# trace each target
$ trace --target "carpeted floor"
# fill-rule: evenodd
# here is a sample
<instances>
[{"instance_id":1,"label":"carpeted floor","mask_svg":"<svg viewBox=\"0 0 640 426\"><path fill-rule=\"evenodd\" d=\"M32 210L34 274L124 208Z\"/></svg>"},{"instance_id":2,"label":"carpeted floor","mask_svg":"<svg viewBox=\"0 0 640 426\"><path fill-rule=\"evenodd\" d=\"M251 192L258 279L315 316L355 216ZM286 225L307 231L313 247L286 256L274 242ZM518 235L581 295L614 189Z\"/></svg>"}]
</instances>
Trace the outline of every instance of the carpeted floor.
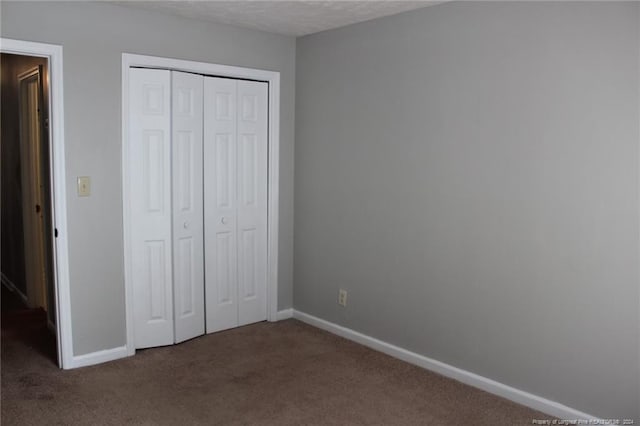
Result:
<instances>
[{"instance_id":1,"label":"carpeted floor","mask_svg":"<svg viewBox=\"0 0 640 426\"><path fill-rule=\"evenodd\" d=\"M294 320L275 323L260 323L194 339L178 345L140 351L133 357L96 366L67 371L60 370L40 351L33 350L24 340L2 335L2 374L1 418L3 426L46 424L75 425L129 424L148 425L193 425L197 424L254 425L531 425L533 419L544 419L549 417L524 407L400 361Z\"/></svg>"}]
</instances>

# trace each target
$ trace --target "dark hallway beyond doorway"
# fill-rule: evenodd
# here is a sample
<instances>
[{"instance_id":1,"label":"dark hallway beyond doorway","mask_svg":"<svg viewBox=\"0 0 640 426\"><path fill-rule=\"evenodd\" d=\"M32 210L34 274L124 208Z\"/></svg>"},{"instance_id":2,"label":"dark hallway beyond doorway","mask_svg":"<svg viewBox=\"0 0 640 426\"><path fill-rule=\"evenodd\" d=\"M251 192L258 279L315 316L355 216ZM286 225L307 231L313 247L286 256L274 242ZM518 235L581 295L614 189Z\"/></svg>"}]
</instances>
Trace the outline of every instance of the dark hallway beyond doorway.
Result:
<instances>
[{"instance_id":1,"label":"dark hallway beyond doorway","mask_svg":"<svg viewBox=\"0 0 640 426\"><path fill-rule=\"evenodd\" d=\"M28 308L24 303L19 295L2 286L1 301L2 314L1 319L1 337L4 348L5 343L9 345L15 344L19 344L24 347L32 349L45 358L49 359L54 365L58 365L57 359L56 340L55 336L48 327L46 311L42 308Z\"/></svg>"},{"instance_id":2,"label":"dark hallway beyond doorway","mask_svg":"<svg viewBox=\"0 0 640 426\"><path fill-rule=\"evenodd\" d=\"M2 53L0 57L1 75L0 152L1 186L1 218L2 340L9 339L18 340L56 363L57 358L55 330L55 294L53 278L52 217L50 183L49 120L49 83L47 58Z\"/></svg>"}]
</instances>

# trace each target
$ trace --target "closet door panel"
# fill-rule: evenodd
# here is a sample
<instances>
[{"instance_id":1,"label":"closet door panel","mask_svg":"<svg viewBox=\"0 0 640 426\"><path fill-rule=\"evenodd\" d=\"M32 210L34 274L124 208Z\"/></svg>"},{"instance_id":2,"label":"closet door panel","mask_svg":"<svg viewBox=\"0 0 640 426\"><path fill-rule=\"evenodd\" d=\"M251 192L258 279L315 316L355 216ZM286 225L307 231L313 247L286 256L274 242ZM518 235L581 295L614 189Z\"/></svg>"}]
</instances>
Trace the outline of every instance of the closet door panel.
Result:
<instances>
[{"instance_id":1,"label":"closet door panel","mask_svg":"<svg viewBox=\"0 0 640 426\"><path fill-rule=\"evenodd\" d=\"M194 74L172 71L172 130L173 142L172 146L173 216L173 284L175 328L175 344L180 342L204 334L205 311L204 290L203 192L203 77Z\"/></svg>"},{"instance_id":2,"label":"closet door panel","mask_svg":"<svg viewBox=\"0 0 640 426\"><path fill-rule=\"evenodd\" d=\"M238 159L237 163L238 191L237 221L238 243L238 279L239 325L266 320L267 254L267 173L268 138L267 134L268 112L267 97L268 83L237 80L237 119Z\"/></svg>"},{"instance_id":3,"label":"closet door panel","mask_svg":"<svg viewBox=\"0 0 640 426\"><path fill-rule=\"evenodd\" d=\"M134 299L134 327L136 348L141 348L173 344L174 338L172 286L171 183L171 143L170 124L171 116L170 93L170 71L131 68L130 73L130 145L128 170L131 184L130 209L132 272Z\"/></svg>"},{"instance_id":4,"label":"closet door panel","mask_svg":"<svg viewBox=\"0 0 640 426\"><path fill-rule=\"evenodd\" d=\"M238 326L237 247L237 189L236 84L235 80L210 77L204 77L204 174L205 256L206 332L210 333Z\"/></svg>"}]
</instances>

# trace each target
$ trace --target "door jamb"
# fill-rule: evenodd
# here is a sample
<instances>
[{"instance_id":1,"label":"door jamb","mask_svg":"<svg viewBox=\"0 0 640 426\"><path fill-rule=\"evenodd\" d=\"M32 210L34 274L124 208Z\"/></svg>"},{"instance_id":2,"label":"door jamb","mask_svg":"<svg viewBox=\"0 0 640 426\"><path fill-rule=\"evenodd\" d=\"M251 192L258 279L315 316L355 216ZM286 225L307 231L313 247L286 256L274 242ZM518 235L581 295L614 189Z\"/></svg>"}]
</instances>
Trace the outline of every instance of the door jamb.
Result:
<instances>
[{"instance_id":1,"label":"door jamb","mask_svg":"<svg viewBox=\"0 0 640 426\"><path fill-rule=\"evenodd\" d=\"M43 102L44 98L41 96L43 92L43 67L39 65L26 70L18 75L18 94L20 139L21 153L20 157L21 165L21 184L23 199L22 207L24 252L26 269L30 267L26 261L27 253L37 250L42 254L43 247L46 243L46 239L37 242L40 244L36 247L31 246L32 241L26 235L33 236L33 220L28 220L33 217L33 204L29 203L32 199L35 185L24 177L29 176L32 180L33 163L34 157L31 150L35 147L30 146L24 151L22 128L23 130L23 109L24 95L22 87L23 82L36 76L38 87L38 103ZM42 256L42 264L37 266L43 268L35 271L44 275L44 288L32 288L33 281L27 279L26 292L29 307L42 306L47 312L47 320L49 320L49 307L47 303L48 283L46 279L47 258ZM46 127L42 126L42 121L38 111L38 118L38 153L35 157L38 163L42 157L41 149L42 143L43 131ZM40 175L41 169L36 163L36 174ZM35 176L37 183L43 176ZM25 271L25 278L29 277L29 271ZM49 251L45 249L45 253L51 255Z\"/></svg>"},{"instance_id":2,"label":"door jamb","mask_svg":"<svg viewBox=\"0 0 640 426\"><path fill-rule=\"evenodd\" d=\"M48 58L49 90L49 117L50 181L52 220L52 229L57 231L57 236L53 236L53 262L54 302L56 306L56 335L59 367L64 369L73 368L73 347L71 313L67 213L64 125L63 72L63 48L59 45L41 43L5 38L0 38L0 52L5 53Z\"/></svg>"},{"instance_id":3,"label":"door jamb","mask_svg":"<svg viewBox=\"0 0 640 426\"><path fill-rule=\"evenodd\" d=\"M128 355L135 355L133 299L130 229L129 180L127 165L129 160L129 68L140 67L165 69L225 77L263 81L268 82L268 106L269 110L268 127L268 199L267 214L268 218L267 231L267 320L273 322L278 320L278 248L279 204L279 154L280 104L280 72L159 57L124 53L122 57L122 153L124 253L127 349Z\"/></svg>"}]
</instances>

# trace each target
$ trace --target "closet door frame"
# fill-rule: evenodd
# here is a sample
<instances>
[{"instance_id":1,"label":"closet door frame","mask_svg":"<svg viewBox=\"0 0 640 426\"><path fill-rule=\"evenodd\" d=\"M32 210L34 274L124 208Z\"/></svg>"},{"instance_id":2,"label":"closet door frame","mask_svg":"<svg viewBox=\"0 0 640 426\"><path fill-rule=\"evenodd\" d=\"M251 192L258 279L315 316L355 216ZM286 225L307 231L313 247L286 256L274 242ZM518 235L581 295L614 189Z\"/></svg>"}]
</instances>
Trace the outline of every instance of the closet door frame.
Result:
<instances>
[{"instance_id":1,"label":"closet door frame","mask_svg":"<svg viewBox=\"0 0 640 426\"><path fill-rule=\"evenodd\" d=\"M267 320L273 322L278 320L277 296L278 292L278 249L279 183L280 72L271 71L151 56L123 53L122 58L122 169L124 254L127 355L135 355L133 287L132 274L133 267L132 262L130 191L130 179L128 167L130 162L129 141L129 69L133 67L153 68L196 73L215 76L268 82L268 152L267 249Z\"/></svg>"}]
</instances>

